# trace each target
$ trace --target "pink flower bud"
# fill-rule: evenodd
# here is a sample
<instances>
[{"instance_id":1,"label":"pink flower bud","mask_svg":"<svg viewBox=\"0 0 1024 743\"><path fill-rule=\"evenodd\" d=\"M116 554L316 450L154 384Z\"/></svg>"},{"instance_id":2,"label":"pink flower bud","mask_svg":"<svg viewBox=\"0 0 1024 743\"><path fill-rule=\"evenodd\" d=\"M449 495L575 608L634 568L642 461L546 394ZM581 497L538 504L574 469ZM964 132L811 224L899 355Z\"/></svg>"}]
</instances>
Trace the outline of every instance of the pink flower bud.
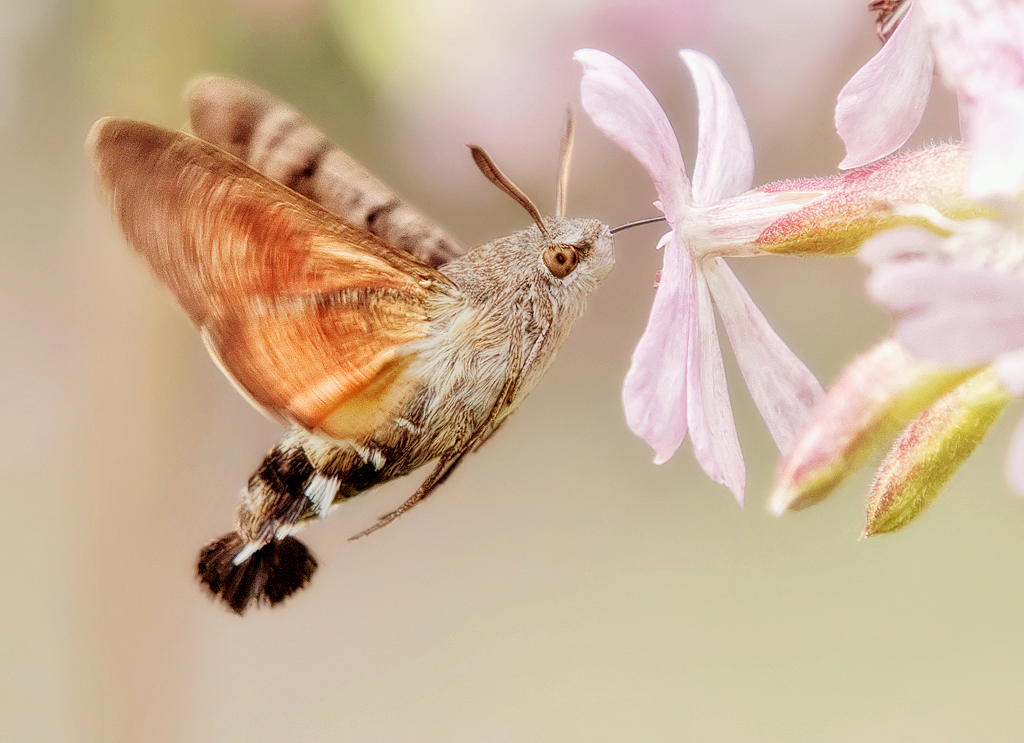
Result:
<instances>
[{"instance_id":1,"label":"pink flower bud","mask_svg":"<svg viewBox=\"0 0 1024 743\"><path fill-rule=\"evenodd\" d=\"M761 233L754 244L762 251L778 254L827 255L835 256L853 254L868 237L895 226L912 225L935 228L931 221L900 208L929 206L950 219L965 219L989 214L989 210L969 200L966 193L968 158L966 149L961 145L946 144L896 155L839 175L820 178L776 182L759 188L756 192L773 193L816 191L824 193L822 197L774 222Z\"/></svg>"},{"instance_id":2,"label":"pink flower bud","mask_svg":"<svg viewBox=\"0 0 1024 743\"><path fill-rule=\"evenodd\" d=\"M932 503L953 474L973 452L1010 399L991 370L987 369L974 375L926 409L904 430L879 469L868 497L864 537L900 530Z\"/></svg>"},{"instance_id":3,"label":"pink flower bud","mask_svg":"<svg viewBox=\"0 0 1024 743\"><path fill-rule=\"evenodd\" d=\"M924 408L970 375L969 371L950 370L912 358L895 341L886 341L850 364L816 409L810 422L781 466L769 507L777 516L787 510L799 510L824 499L844 477L855 469Z\"/></svg>"}]
</instances>

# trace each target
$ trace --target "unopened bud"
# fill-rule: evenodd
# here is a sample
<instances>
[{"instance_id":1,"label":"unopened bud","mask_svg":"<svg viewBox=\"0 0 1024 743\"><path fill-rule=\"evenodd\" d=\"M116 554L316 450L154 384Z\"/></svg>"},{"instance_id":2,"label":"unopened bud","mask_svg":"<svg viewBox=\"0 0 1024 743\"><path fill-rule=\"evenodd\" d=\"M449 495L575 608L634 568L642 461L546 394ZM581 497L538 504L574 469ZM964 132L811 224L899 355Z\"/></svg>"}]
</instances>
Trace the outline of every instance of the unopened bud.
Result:
<instances>
[{"instance_id":1,"label":"unopened bud","mask_svg":"<svg viewBox=\"0 0 1024 743\"><path fill-rule=\"evenodd\" d=\"M787 510L800 510L825 498L843 478L863 463L867 457L888 441L923 409L968 377L973 371L952 370L912 358L895 341L889 340L854 360L846 369L815 410L809 423L780 467L777 483L768 507L777 516Z\"/></svg>"},{"instance_id":2,"label":"unopened bud","mask_svg":"<svg viewBox=\"0 0 1024 743\"><path fill-rule=\"evenodd\" d=\"M757 189L758 192L777 193L792 191L823 192L821 197L771 224L754 242L758 249L773 254L824 255L832 256L853 254L867 238L895 226L916 225L931 229L932 223L908 208L925 206L950 219L966 219L990 214L990 209L972 202L967 195L967 152L965 146L946 144L895 155L835 176L772 183Z\"/></svg>"},{"instance_id":3,"label":"unopened bud","mask_svg":"<svg viewBox=\"0 0 1024 743\"><path fill-rule=\"evenodd\" d=\"M864 537L900 530L932 503L953 474L972 453L1011 398L998 382L990 368L976 374L930 406L914 419L897 440L879 470L868 497Z\"/></svg>"}]
</instances>

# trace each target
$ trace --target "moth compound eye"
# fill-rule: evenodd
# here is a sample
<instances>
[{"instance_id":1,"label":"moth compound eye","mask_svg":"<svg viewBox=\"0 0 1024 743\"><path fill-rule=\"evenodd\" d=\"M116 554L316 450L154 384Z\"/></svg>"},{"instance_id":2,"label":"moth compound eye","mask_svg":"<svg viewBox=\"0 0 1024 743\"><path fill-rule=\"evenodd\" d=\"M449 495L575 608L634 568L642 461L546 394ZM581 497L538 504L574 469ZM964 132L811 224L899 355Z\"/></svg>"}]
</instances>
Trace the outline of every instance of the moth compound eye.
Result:
<instances>
[{"instance_id":1,"label":"moth compound eye","mask_svg":"<svg viewBox=\"0 0 1024 743\"><path fill-rule=\"evenodd\" d=\"M543 260L545 265L551 273L557 278L563 278L569 274L577 267L579 260L578 252L571 245L557 244L548 247L543 254Z\"/></svg>"}]
</instances>

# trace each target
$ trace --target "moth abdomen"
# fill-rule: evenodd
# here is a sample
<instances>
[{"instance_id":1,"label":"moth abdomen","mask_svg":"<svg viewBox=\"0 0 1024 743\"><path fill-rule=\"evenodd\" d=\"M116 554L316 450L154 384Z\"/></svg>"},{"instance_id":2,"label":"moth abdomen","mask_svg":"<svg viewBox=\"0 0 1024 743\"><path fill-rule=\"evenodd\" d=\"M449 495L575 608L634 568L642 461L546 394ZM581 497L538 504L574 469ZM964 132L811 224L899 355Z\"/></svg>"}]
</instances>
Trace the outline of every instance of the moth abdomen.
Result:
<instances>
[{"instance_id":1,"label":"moth abdomen","mask_svg":"<svg viewBox=\"0 0 1024 743\"><path fill-rule=\"evenodd\" d=\"M292 535L309 522L326 516L332 504L351 497L396 475L385 463L389 457L370 447L339 446L294 427L273 448L250 479L237 512L235 531L213 541L201 550L197 564L197 576L214 596L225 602L235 613L242 614L252 605L274 605L309 583L317 564L310 551Z\"/></svg>"},{"instance_id":2,"label":"moth abdomen","mask_svg":"<svg viewBox=\"0 0 1024 743\"><path fill-rule=\"evenodd\" d=\"M275 605L306 585L317 568L317 561L307 547L295 537L272 539L236 565L236 558L248 546L242 536L235 531L212 542L201 550L197 566L197 576L213 595L222 600L234 611L241 616L250 605Z\"/></svg>"}]
</instances>

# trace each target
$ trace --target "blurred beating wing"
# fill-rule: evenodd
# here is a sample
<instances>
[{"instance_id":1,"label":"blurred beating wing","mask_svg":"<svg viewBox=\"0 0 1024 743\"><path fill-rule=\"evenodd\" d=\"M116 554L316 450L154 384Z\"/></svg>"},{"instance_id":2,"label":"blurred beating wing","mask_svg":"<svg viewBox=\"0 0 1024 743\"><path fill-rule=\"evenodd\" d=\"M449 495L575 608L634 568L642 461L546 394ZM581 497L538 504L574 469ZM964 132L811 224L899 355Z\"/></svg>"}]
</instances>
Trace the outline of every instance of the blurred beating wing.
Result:
<instances>
[{"instance_id":1,"label":"blurred beating wing","mask_svg":"<svg viewBox=\"0 0 1024 743\"><path fill-rule=\"evenodd\" d=\"M440 273L346 222L210 144L186 134L135 121L103 119L94 126L88 141L102 186L131 246L143 256L201 331L211 352L228 375L255 403L305 427L338 438L359 437L396 412L416 384L408 373L409 360L401 346L427 334L427 295L448 293L451 285Z\"/></svg>"},{"instance_id":2,"label":"blurred beating wing","mask_svg":"<svg viewBox=\"0 0 1024 743\"><path fill-rule=\"evenodd\" d=\"M333 143L296 111L250 83L223 77L203 77L193 81L187 91L192 129L196 135L229 152L271 178L308 197L349 222L376 235L393 247L407 252L428 265L436 267L462 254L464 250L442 230L400 199L384 185Z\"/></svg>"}]
</instances>

